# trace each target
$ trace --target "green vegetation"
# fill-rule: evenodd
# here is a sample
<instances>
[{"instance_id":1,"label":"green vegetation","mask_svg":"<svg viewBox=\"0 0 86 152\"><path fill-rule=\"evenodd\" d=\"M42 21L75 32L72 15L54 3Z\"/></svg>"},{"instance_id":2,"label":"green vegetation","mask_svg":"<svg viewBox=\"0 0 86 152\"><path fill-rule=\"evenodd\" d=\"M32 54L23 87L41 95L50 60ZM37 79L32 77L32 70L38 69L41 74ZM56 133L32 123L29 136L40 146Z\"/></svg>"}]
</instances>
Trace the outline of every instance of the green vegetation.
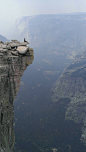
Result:
<instances>
[{"instance_id":1,"label":"green vegetation","mask_svg":"<svg viewBox=\"0 0 86 152\"><path fill-rule=\"evenodd\" d=\"M54 75L59 73L59 71L45 71L44 74L47 75Z\"/></svg>"},{"instance_id":2,"label":"green vegetation","mask_svg":"<svg viewBox=\"0 0 86 152\"><path fill-rule=\"evenodd\" d=\"M51 64L50 60L42 59L42 61L44 61L46 63L51 65L52 63Z\"/></svg>"}]
</instances>

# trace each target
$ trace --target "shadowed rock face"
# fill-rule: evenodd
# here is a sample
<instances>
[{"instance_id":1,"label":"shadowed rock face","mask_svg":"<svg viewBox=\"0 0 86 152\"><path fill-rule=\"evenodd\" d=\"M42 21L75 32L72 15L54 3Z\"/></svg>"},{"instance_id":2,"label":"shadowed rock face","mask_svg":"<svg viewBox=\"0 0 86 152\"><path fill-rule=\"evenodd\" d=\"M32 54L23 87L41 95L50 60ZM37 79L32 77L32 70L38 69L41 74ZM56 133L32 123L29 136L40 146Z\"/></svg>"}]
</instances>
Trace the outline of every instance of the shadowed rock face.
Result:
<instances>
[{"instance_id":1,"label":"shadowed rock face","mask_svg":"<svg viewBox=\"0 0 86 152\"><path fill-rule=\"evenodd\" d=\"M86 145L86 52L85 52L81 55L76 57L75 61L68 67L60 78L57 82L55 88L51 90L55 91L54 92L52 98L53 102L58 102L59 99L64 98L69 98L70 100L70 101L66 108L65 119L68 120L73 120L74 122L82 124L82 130L81 141L85 143ZM67 99L64 99L64 103L65 101Z\"/></svg>"},{"instance_id":2,"label":"shadowed rock face","mask_svg":"<svg viewBox=\"0 0 86 152\"><path fill-rule=\"evenodd\" d=\"M13 121L14 113L13 108L14 110L13 102L16 96L20 86L21 77L29 64L32 64L33 58L34 60L33 56L28 56L21 57L22 56L18 57L0 57L0 152L12 152L12 150L14 146L15 141L15 137L13 127Z\"/></svg>"}]
</instances>

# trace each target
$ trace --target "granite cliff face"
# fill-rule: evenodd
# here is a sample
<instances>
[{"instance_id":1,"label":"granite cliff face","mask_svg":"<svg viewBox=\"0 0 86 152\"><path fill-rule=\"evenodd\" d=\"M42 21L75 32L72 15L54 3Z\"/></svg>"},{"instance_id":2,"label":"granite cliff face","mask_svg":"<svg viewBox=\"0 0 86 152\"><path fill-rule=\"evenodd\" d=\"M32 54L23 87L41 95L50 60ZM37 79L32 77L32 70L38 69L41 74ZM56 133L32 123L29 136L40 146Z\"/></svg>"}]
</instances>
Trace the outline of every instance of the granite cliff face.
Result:
<instances>
[{"instance_id":1,"label":"granite cliff face","mask_svg":"<svg viewBox=\"0 0 86 152\"><path fill-rule=\"evenodd\" d=\"M53 94L52 98L53 102L58 102L59 99L63 98L65 103L66 98L69 98L69 102L70 101L66 108L65 119L67 120L71 120L82 125L82 130L81 141L85 143L86 145L86 52L84 52L84 53L76 57L75 61L65 70L63 74L57 82L55 86L52 90L53 90Z\"/></svg>"},{"instance_id":2,"label":"granite cliff face","mask_svg":"<svg viewBox=\"0 0 86 152\"><path fill-rule=\"evenodd\" d=\"M23 74L23 73L29 64L32 64L34 58L32 57L34 56L23 56L25 57L19 56L21 57L0 57L0 152L12 152L12 150L14 146L15 141L15 137L13 127L13 123L14 113L13 108L14 110L13 102L16 96L20 86L21 77Z\"/></svg>"},{"instance_id":3,"label":"granite cliff face","mask_svg":"<svg viewBox=\"0 0 86 152\"><path fill-rule=\"evenodd\" d=\"M85 51L86 41L86 13L83 13L79 14L75 13L73 14L47 15L40 15L23 17L21 18L16 20L15 30L14 33L13 37L15 40L15 38L21 41L23 41L24 37L30 42L32 48L33 47L38 47L46 53L54 53L57 55L66 55L68 59L69 58L73 58L80 52L81 52Z\"/></svg>"}]
</instances>

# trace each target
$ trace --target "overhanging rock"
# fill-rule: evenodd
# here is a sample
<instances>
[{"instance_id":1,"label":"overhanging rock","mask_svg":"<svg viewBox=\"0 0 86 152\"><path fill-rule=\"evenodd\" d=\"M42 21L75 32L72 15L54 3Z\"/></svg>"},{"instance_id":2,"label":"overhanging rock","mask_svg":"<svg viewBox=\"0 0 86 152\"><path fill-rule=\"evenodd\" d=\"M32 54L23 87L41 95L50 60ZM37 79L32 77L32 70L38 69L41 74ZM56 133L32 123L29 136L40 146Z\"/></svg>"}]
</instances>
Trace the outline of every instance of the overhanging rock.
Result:
<instances>
[{"instance_id":1,"label":"overhanging rock","mask_svg":"<svg viewBox=\"0 0 86 152\"><path fill-rule=\"evenodd\" d=\"M33 49L28 46L29 42L20 42L16 40L11 40L11 42L7 42L3 43L4 42L0 41L0 52L2 56L5 55L12 56L27 55L33 55Z\"/></svg>"}]
</instances>

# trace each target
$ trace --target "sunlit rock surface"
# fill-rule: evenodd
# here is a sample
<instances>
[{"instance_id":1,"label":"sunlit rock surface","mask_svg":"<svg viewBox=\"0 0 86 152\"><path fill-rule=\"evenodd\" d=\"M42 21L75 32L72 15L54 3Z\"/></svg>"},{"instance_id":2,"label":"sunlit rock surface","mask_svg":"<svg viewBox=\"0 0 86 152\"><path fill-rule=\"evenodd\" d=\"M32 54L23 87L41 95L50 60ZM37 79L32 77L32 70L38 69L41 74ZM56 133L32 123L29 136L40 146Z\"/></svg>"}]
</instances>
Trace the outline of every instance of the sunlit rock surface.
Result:
<instances>
[{"instance_id":1,"label":"sunlit rock surface","mask_svg":"<svg viewBox=\"0 0 86 152\"><path fill-rule=\"evenodd\" d=\"M86 52L85 52L81 55L77 56L74 62L65 70L63 74L57 82L55 86L52 90L53 90L53 94L52 98L53 102L58 102L59 99L64 98L68 98L71 100L66 108L65 119L68 120L72 120L77 123L83 124L81 130L82 128L82 132L81 139L86 145ZM65 101L67 99L64 99L64 103Z\"/></svg>"},{"instance_id":2,"label":"sunlit rock surface","mask_svg":"<svg viewBox=\"0 0 86 152\"><path fill-rule=\"evenodd\" d=\"M25 56L11 57L3 56L5 57L0 57L0 152L12 152L13 146L14 148L15 138L13 126L14 110L13 102L18 92L20 85L21 77L23 74L28 65L32 64L34 57L32 56Z\"/></svg>"}]
</instances>

